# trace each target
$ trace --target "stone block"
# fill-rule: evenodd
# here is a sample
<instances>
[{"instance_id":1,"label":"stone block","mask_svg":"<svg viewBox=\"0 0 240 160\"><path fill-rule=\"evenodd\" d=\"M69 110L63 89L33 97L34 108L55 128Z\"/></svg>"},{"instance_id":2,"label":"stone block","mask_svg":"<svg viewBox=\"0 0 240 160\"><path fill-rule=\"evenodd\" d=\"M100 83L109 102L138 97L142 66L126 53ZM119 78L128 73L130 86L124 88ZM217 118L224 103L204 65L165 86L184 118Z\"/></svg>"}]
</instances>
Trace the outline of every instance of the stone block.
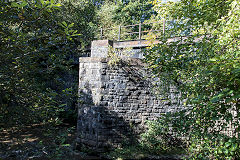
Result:
<instances>
[{"instance_id":1,"label":"stone block","mask_svg":"<svg viewBox=\"0 0 240 160\"><path fill-rule=\"evenodd\" d=\"M145 121L149 119L150 120L160 116L160 113L171 110L171 108L164 109L168 106L173 105L169 102L165 103L159 100L151 94L149 79L142 79L141 76L146 75L143 66L139 60L131 59L130 58L128 66L115 66L111 68L107 65L108 58L101 58L107 51L110 41L97 41L92 43L92 52L97 52L91 55L96 57L79 58L80 63L79 78L80 82L79 85L81 96L81 100L85 101L79 106L78 125L78 133L82 135L81 141L84 137L84 141L90 146L100 148L104 146L115 146L122 142L124 137L129 139L129 133L136 134L129 130L134 129L138 132L144 129ZM130 126L129 121L134 125L129 129ZM175 95L169 98L176 98L176 93ZM136 74L140 76L137 80ZM94 105L93 102L97 102ZM96 137L97 133L99 137Z\"/></svg>"}]
</instances>

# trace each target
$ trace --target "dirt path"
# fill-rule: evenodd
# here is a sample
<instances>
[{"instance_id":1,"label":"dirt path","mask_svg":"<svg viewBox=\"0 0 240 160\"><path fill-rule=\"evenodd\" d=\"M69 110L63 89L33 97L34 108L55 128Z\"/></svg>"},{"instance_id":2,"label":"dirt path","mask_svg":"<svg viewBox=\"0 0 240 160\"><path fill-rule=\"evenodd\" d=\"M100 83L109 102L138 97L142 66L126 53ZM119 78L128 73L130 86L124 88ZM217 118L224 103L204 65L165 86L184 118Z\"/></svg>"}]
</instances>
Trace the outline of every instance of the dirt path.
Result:
<instances>
[{"instance_id":1,"label":"dirt path","mask_svg":"<svg viewBox=\"0 0 240 160\"><path fill-rule=\"evenodd\" d=\"M76 127L72 126L68 124L64 124L56 126L49 124L34 124L29 126L19 127L13 127L6 129L0 129L0 160L89 160L110 159L114 159L111 156L104 154L100 156L104 158L100 158L99 156L93 155L88 155L82 152L76 152L74 149L74 145L76 138ZM138 159L155 160L179 160L179 158L171 158L164 156L150 156L144 157L134 158Z\"/></svg>"},{"instance_id":2,"label":"dirt path","mask_svg":"<svg viewBox=\"0 0 240 160\"><path fill-rule=\"evenodd\" d=\"M35 124L30 126L18 127L14 127L6 129L0 129L0 160L4 159L5 160L11 159L12 160L17 159L15 160L36 159L42 159L40 160L49 159L75 159L72 157L73 144L76 137L76 128L68 124L64 124L57 126L53 126L49 124Z\"/></svg>"}]
</instances>

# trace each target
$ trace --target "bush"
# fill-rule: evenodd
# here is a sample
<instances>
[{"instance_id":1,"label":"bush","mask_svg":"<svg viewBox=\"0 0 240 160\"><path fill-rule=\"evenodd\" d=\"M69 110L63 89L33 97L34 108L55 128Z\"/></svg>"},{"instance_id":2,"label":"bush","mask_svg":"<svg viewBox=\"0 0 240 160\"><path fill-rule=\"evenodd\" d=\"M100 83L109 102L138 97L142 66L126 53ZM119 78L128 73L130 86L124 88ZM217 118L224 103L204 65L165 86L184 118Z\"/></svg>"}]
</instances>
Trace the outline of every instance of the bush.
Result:
<instances>
[{"instance_id":1,"label":"bush","mask_svg":"<svg viewBox=\"0 0 240 160\"><path fill-rule=\"evenodd\" d=\"M22 1L0 1L0 70L0 115L1 122L14 124L29 123L59 119L59 115L66 111L76 111L78 77L77 79L78 70L75 66L74 62L79 55L79 48L84 48L86 45L85 41L89 42L92 36L86 37L82 36L76 28L74 23L65 21L61 17L70 15L73 4L69 4L71 7L64 6L52 0L46 1L39 0L33 1ZM77 15L72 15L72 19L78 21L77 26L81 23L86 23L85 30L91 30L90 21L86 22L84 18L76 19ZM77 16L81 17L90 13L93 8L84 5L79 12L85 13ZM66 11L68 15L64 14Z\"/></svg>"},{"instance_id":2,"label":"bush","mask_svg":"<svg viewBox=\"0 0 240 160\"><path fill-rule=\"evenodd\" d=\"M182 141L174 136L168 124L171 122L164 117L154 121L149 121L147 122L147 126L148 128L146 132L141 135L141 146L150 153L155 154L167 154L169 153L178 154L182 152L183 152L183 148L184 146Z\"/></svg>"}]
</instances>

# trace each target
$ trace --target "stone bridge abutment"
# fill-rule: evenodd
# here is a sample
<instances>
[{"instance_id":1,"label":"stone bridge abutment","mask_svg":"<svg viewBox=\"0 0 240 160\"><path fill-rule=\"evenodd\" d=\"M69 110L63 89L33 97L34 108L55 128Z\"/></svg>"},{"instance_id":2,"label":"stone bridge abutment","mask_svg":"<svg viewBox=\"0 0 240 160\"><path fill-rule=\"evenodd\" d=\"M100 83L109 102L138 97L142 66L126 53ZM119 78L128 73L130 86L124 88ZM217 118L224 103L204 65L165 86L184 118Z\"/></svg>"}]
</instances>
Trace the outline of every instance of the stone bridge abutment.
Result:
<instances>
[{"instance_id":1,"label":"stone bridge abutment","mask_svg":"<svg viewBox=\"0 0 240 160\"><path fill-rule=\"evenodd\" d=\"M83 57L79 59L79 93L80 99L78 113L78 136L77 141L79 145L83 145L100 151L105 148L120 146L124 142L133 142L136 136L144 130L144 127L147 120L154 120L160 117L164 113L178 109L179 105L176 103L172 103L167 99L161 99L155 96L152 92L152 80L148 73L146 65L142 62L143 54L140 50L148 45L146 41L122 42L115 42L107 40L101 40L97 41L93 41L91 49L91 57ZM131 47L133 54L129 57L123 57L119 63L112 66L108 63L110 59L108 57L109 46L116 48L120 48ZM171 99L175 99L176 91L172 89L172 93Z\"/></svg>"}]
</instances>

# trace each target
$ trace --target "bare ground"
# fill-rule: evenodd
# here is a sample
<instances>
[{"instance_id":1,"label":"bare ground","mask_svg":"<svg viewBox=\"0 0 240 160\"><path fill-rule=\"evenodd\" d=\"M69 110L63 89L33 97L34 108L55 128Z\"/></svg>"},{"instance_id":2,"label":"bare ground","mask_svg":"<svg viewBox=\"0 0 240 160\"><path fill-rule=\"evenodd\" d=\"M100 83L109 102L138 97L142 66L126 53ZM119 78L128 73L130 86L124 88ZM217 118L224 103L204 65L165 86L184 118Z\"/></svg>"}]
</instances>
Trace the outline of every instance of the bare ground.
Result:
<instances>
[{"instance_id":1,"label":"bare ground","mask_svg":"<svg viewBox=\"0 0 240 160\"><path fill-rule=\"evenodd\" d=\"M68 124L64 124L55 126L48 124L35 124L27 126L17 126L6 129L0 129L0 160L13 160L42 159L40 160L49 159L75 159L73 156L73 146L76 136L76 131L75 127Z\"/></svg>"}]
</instances>

